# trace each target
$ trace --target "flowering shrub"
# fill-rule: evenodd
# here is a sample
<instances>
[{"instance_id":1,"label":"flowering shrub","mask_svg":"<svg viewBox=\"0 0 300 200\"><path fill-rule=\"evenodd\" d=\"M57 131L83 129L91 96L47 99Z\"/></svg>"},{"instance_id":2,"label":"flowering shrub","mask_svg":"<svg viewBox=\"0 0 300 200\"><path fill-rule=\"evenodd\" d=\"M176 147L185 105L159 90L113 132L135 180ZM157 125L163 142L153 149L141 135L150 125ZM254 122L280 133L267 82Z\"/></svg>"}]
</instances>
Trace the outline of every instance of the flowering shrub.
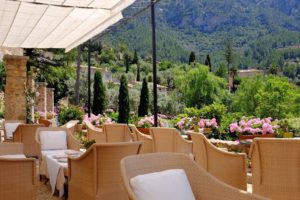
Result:
<instances>
[{"instance_id":1,"label":"flowering shrub","mask_svg":"<svg viewBox=\"0 0 300 200\"><path fill-rule=\"evenodd\" d=\"M211 119L200 119L198 123L199 127L202 128L218 128L218 124L216 118L212 118L214 119L209 120Z\"/></svg>"},{"instance_id":2,"label":"flowering shrub","mask_svg":"<svg viewBox=\"0 0 300 200\"><path fill-rule=\"evenodd\" d=\"M147 116L143 118L138 121L138 127L149 128L154 126L154 116Z\"/></svg>"},{"instance_id":3,"label":"flowering shrub","mask_svg":"<svg viewBox=\"0 0 300 200\"><path fill-rule=\"evenodd\" d=\"M194 125L193 122L193 118L187 117L183 117L183 119L182 117L178 123L177 121L177 125L176 123L175 128L176 128L180 130L190 130L193 126Z\"/></svg>"},{"instance_id":4,"label":"flowering shrub","mask_svg":"<svg viewBox=\"0 0 300 200\"><path fill-rule=\"evenodd\" d=\"M247 120L246 120L244 116L239 122L237 122L230 124L230 132L232 133L236 132L235 133L246 135L263 134L275 134L280 127L276 124L276 120L272 122L272 118L268 117L270 118L259 119L261 118L255 118Z\"/></svg>"},{"instance_id":5,"label":"flowering shrub","mask_svg":"<svg viewBox=\"0 0 300 200\"><path fill-rule=\"evenodd\" d=\"M96 126L100 125L109 124L113 123L113 120L104 114L104 115L99 114L99 115L90 114L92 115L89 118L87 113L86 115L85 113L84 117L84 121L87 121L93 124L94 125L98 125Z\"/></svg>"}]
</instances>

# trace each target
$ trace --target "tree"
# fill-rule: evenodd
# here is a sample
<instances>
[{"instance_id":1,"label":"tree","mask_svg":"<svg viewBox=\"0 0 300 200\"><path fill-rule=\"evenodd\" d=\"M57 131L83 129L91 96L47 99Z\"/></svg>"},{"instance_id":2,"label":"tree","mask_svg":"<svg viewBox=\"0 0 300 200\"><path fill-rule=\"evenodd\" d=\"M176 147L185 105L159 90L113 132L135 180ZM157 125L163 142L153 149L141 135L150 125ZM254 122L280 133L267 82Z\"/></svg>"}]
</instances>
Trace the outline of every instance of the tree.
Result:
<instances>
[{"instance_id":1,"label":"tree","mask_svg":"<svg viewBox=\"0 0 300 200\"><path fill-rule=\"evenodd\" d=\"M143 81L140 97L140 102L138 110L138 116L141 117L148 115L149 101L149 93L148 86L146 78L144 78Z\"/></svg>"},{"instance_id":2,"label":"tree","mask_svg":"<svg viewBox=\"0 0 300 200\"><path fill-rule=\"evenodd\" d=\"M226 64L222 62L223 63L220 63L218 67L214 73L215 73L215 75L220 77L226 79L228 74L227 71Z\"/></svg>"},{"instance_id":3,"label":"tree","mask_svg":"<svg viewBox=\"0 0 300 200\"><path fill-rule=\"evenodd\" d=\"M138 65L139 59L137 53L137 52L135 49L134 56L132 62L132 64L134 64Z\"/></svg>"},{"instance_id":4,"label":"tree","mask_svg":"<svg viewBox=\"0 0 300 200\"><path fill-rule=\"evenodd\" d=\"M130 56L126 53L124 56L124 64L126 68L126 73L130 72L129 71L130 64L131 60L130 62Z\"/></svg>"},{"instance_id":5,"label":"tree","mask_svg":"<svg viewBox=\"0 0 300 200\"><path fill-rule=\"evenodd\" d=\"M228 40L225 45L225 48L224 57L227 63L227 68L229 74L230 71L230 67L233 63L234 55L233 45L231 40Z\"/></svg>"},{"instance_id":6,"label":"tree","mask_svg":"<svg viewBox=\"0 0 300 200\"><path fill-rule=\"evenodd\" d=\"M120 82L119 95L118 107L119 109L118 123L128 123L130 110L129 100L128 85L127 80L125 76L126 75L122 75Z\"/></svg>"},{"instance_id":7,"label":"tree","mask_svg":"<svg viewBox=\"0 0 300 200\"><path fill-rule=\"evenodd\" d=\"M96 70L96 71L94 75L94 92L93 105L92 110L95 115L102 114L105 112L106 100L106 91L105 86L103 83L102 79L102 75L100 71L101 70Z\"/></svg>"},{"instance_id":8,"label":"tree","mask_svg":"<svg viewBox=\"0 0 300 200\"><path fill-rule=\"evenodd\" d=\"M136 81L139 82L140 80L140 67L141 66L137 65L137 76Z\"/></svg>"},{"instance_id":9,"label":"tree","mask_svg":"<svg viewBox=\"0 0 300 200\"><path fill-rule=\"evenodd\" d=\"M209 67L209 71L211 72L212 70L211 60L209 54L208 54L205 61L205 65Z\"/></svg>"},{"instance_id":10,"label":"tree","mask_svg":"<svg viewBox=\"0 0 300 200\"><path fill-rule=\"evenodd\" d=\"M189 65L192 63L194 63L196 59L196 56L194 51L193 50L190 54L189 59Z\"/></svg>"}]
</instances>

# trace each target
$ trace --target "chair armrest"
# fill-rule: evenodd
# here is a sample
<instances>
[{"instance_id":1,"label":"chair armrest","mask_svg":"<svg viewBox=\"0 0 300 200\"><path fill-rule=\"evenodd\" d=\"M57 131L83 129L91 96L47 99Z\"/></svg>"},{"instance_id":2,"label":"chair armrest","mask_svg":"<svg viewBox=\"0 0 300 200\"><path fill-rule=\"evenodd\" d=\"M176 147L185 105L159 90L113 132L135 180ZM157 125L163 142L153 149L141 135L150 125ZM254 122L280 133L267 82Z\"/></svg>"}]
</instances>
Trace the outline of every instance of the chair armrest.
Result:
<instances>
[{"instance_id":1,"label":"chair armrest","mask_svg":"<svg viewBox=\"0 0 300 200\"><path fill-rule=\"evenodd\" d=\"M79 151L80 149L80 141L75 138L71 133L67 132L67 139L68 149L76 150Z\"/></svg>"},{"instance_id":2,"label":"chair armrest","mask_svg":"<svg viewBox=\"0 0 300 200\"><path fill-rule=\"evenodd\" d=\"M24 154L24 147L23 143L19 143L3 142L5 143L0 143L0 155L15 154Z\"/></svg>"},{"instance_id":3,"label":"chair armrest","mask_svg":"<svg viewBox=\"0 0 300 200\"><path fill-rule=\"evenodd\" d=\"M183 153L192 154L193 149L193 145L192 141L185 140L178 132L178 134L176 138L176 152Z\"/></svg>"}]
</instances>

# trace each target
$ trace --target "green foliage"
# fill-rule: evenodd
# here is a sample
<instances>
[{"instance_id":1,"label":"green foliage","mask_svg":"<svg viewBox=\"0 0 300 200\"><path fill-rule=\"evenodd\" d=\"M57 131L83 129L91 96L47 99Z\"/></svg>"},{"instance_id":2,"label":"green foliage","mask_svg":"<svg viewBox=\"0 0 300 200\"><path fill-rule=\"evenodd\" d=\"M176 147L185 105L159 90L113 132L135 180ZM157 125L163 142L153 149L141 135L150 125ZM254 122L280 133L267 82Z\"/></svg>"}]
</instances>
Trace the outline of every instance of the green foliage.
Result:
<instances>
[{"instance_id":1,"label":"green foliage","mask_svg":"<svg viewBox=\"0 0 300 200\"><path fill-rule=\"evenodd\" d=\"M190 54L189 59L189 65L195 62L196 58L195 52L192 51Z\"/></svg>"},{"instance_id":2,"label":"green foliage","mask_svg":"<svg viewBox=\"0 0 300 200\"><path fill-rule=\"evenodd\" d=\"M149 95L148 84L146 78L144 78L143 81L140 97L140 102L138 110L138 115L139 117L143 117L147 115L148 115L149 101Z\"/></svg>"},{"instance_id":3,"label":"green foliage","mask_svg":"<svg viewBox=\"0 0 300 200\"><path fill-rule=\"evenodd\" d=\"M94 75L94 94L92 110L95 115L102 114L105 112L106 102L107 102L106 95L106 91L105 86L102 80L102 75L100 71L101 70L96 70L95 74Z\"/></svg>"},{"instance_id":4,"label":"green foliage","mask_svg":"<svg viewBox=\"0 0 300 200\"><path fill-rule=\"evenodd\" d=\"M258 102L257 106L255 110L255 114L260 117L271 117L279 119L286 117L289 114L294 114L292 108L295 103L295 94L296 92L294 87L290 84L286 78L282 78L274 76L269 76L265 81L262 87L258 91L258 92L255 96Z\"/></svg>"},{"instance_id":5,"label":"green foliage","mask_svg":"<svg viewBox=\"0 0 300 200\"><path fill-rule=\"evenodd\" d=\"M206 106L201 109L199 113L201 118L209 119L216 118L217 122L220 123L222 119L222 117L227 111L227 109L225 105L218 103L213 103L213 104Z\"/></svg>"},{"instance_id":6,"label":"green foliage","mask_svg":"<svg viewBox=\"0 0 300 200\"><path fill-rule=\"evenodd\" d=\"M216 76L209 72L207 67L199 65L194 69L192 69L185 74L181 75L182 76L176 77L178 82L182 84L179 86L179 90L183 95L183 99L185 102L187 107L193 107L200 108L206 105L212 104L214 102L221 102L225 101L227 94L228 96L228 92L226 89L226 84L225 80Z\"/></svg>"},{"instance_id":7,"label":"green foliage","mask_svg":"<svg viewBox=\"0 0 300 200\"><path fill-rule=\"evenodd\" d=\"M233 103L232 110L236 112L241 112L248 116L250 116L255 115L255 111L259 103L258 100L255 95L256 95L262 86L263 86L264 82L263 78L260 76L255 76L257 77L250 78L246 78L242 79L241 83L233 98Z\"/></svg>"},{"instance_id":8,"label":"green foliage","mask_svg":"<svg viewBox=\"0 0 300 200\"><path fill-rule=\"evenodd\" d=\"M209 54L206 56L205 63L205 65L209 67L209 70L211 73L212 69L211 60Z\"/></svg>"},{"instance_id":9,"label":"green foliage","mask_svg":"<svg viewBox=\"0 0 300 200\"><path fill-rule=\"evenodd\" d=\"M228 77L228 71L226 65L224 63L220 63L215 72L214 72L216 76L218 76L225 79Z\"/></svg>"},{"instance_id":10,"label":"green foliage","mask_svg":"<svg viewBox=\"0 0 300 200\"><path fill-rule=\"evenodd\" d=\"M73 120L79 120L80 122L81 123L83 119L84 112L82 108L78 106L70 106L68 107L61 107L59 112L58 115L58 121L60 125L63 125L67 123L68 121Z\"/></svg>"},{"instance_id":11,"label":"green foliage","mask_svg":"<svg viewBox=\"0 0 300 200\"><path fill-rule=\"evenodd\" d=\"M2 91L4 88L4 84L5 74L5 70L4 63L0 61L0 90Z\"/></svg>"},{"instance_id":12,"label":"green foliage","mask_svg":"<svg viewBox=\"0 0 300 200\"><path fill-rule=\"evenodd\" d=\"M120 81L119 98L118 104L119 106L119 110L118 123L128 123L130 110L129 101L128 88L127 83L128 85L126 77L123 74Z\"/></svg>"},{"instance_id":13,"label":"green foliage","mask_svg":"<svg viewBox=\"0 0 300 200\"><path fill-rule=\"evenodd\" d=\"M85 140L84 139L83 144L85 149L89 149L92 145L96 143L96 141L94 140L89 141Z\"/></svg>"},{"instance_id":14,"label":"green foliage","mask_svg":"<svg viewBox=\"0 0 300 200\"><path fill-rule=\"evenodd\" d=\"M140 75L140 67L141 66L137 65L137 76L136 81L139 82L141 78Z\"/></svg>"}]
</instances>

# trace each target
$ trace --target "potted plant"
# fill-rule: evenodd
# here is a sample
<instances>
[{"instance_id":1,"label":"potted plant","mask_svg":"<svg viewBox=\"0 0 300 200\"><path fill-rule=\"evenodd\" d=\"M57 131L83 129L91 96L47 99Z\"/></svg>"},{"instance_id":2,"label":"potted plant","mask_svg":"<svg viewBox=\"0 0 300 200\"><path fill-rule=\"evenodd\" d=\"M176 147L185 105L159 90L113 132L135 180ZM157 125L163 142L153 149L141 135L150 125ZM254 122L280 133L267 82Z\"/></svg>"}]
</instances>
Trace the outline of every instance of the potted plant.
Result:
<instances>
[{"instance_id":1,"label":"potted plant","mask_svg":"<svg viewBox=\"0 0 300 200\"><path fill-rule=\"evenodd\" d=\"M254 118L247 120L244 116L240 121L230 124L230 128L229 129L231 133L233 133L237 134L240 140L248 139L252 139L256 137L275 137L276 133L280 127L278 126L276 122L272 122L272 118L266 118L262 119L258 118Z\"/></svg>"},{"instance_id":2,"label":"potted plant","mask_svg":"<svg viewBox=\"0 0 300 200\"><path fill-rule=\"evenodd\" d=\"M214 119L200 119L198 123L199 127L203 129L203 133L207 135L208 134L212 133L214 129L218 128L218 124L216 118L212 118Z\"/></svg>"},{"instance_id":3,"label":"potted plant","mask_svg":"<svg viewBox=\"0 0 300 200\"><path fill-rule=\"evenodd\" d=\"M145 134L150 135L150 130L149 128L154 126L154 116L145 116L145 117L140 119L137 124L138 125L137 128L139 131Z\"/></svg>"},{"instance_id":4,"label":"potted plant","mask_svg":"<svg viewBox=\"0 0 300 200\"><path fill-rule=\"evenodd\" d=\"M63 106L65 107L61 107L59 112L58 115L58 121L60 125L66 124L68 121L73 120L79 120L79 123L77 124L76 131L79 132L82 130L82 124L84 112L82 108L78 106L71 106L67 107Z\"/></svg>"},{"instance_id":5,"label":"potted plant","mask_svg":"<svg viewBox=\"0 0 300 200\"><path fill-rule=\"evenodd\" d=\"M281 133L283 138L293 138L294 134L291 130L291 128L288 122L288 120L284 119L286 120L282 120L279 122L281 129Z\"/></svg>"}]
</instances>

